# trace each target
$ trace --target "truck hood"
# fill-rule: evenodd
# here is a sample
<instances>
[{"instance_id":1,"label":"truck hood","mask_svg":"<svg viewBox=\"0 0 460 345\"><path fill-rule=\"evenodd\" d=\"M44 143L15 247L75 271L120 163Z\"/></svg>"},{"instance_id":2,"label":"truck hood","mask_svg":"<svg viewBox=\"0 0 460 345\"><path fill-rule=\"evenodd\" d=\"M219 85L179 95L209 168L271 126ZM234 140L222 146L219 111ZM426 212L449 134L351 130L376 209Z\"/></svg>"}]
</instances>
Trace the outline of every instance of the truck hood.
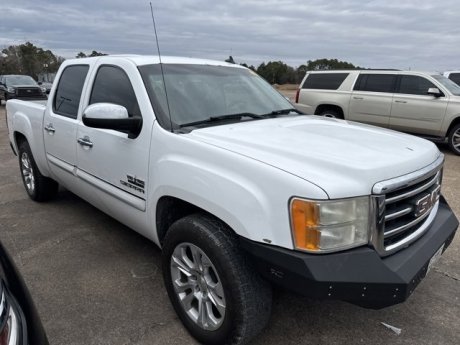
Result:
<instances>
[{"instance_id":1,"label":"truck hood","mask_svg":"<svg viewBox=\"0 0 460 345\"><path fill-rule=\"evenodd\" d=\"M253 159L295 175L322 188L330 198L339 198L370 194L373 186L377 182L407 174L423 168L436 160L441 154L434 144L426 140L390 130L353 122L315 116L296 116L263 120L247 121L234 124L197 129L187 135L192 138Z\"/></svg>"}]
</instances>

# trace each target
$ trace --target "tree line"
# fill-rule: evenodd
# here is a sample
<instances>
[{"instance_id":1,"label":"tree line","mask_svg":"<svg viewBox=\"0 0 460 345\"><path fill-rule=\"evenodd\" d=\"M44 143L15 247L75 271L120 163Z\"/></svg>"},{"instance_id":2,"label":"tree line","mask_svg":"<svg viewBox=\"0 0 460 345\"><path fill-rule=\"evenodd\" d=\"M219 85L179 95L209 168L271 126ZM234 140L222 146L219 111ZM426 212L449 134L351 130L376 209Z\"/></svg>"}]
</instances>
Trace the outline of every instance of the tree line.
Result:
<instances>
[{"instance_id":1,"label":"tree line","mask_svg":"<svg viewBox=\"0 0 460 345\"><path fill-rule=\"evenodd\" d=\"M355 69L360 69L361 67L353 65L354 64L345 61L341 61L337 59L330 59L322 58L324 59L308 60L306 64L303 64L295 68L288 65L281 61L269 61L268 63L262 62L257 68L253 66L248 66L245 62L240 65L250 68L271 84L299 84L304 77L307 71L322 70L332 70ZM230 56L227 62L233 61Z\"/></svg>"},{"instance_id":2,"label":"tree line","mask_svg":"<svg viewBox=\"0 0 460 345\"><path fill-rule=\"evenodd\" d=\"M22 44L9 46L1 50L0 57L0 75L13 74L23 74L32 76L32 77L37 80L39 75L56 73L65 58L55 54L50 50L46 50L29 42ZM87 54L83 52L79 52L75 57L77 58L97 56L108 55L94 50L92 52Z\"/></svg>"},{"instance_id":3,"label":"tree line","mask_svg":"<svg viewBox=\"0 0 460 345\"><path fill-rule=\"evenodd\" d=\"M18 45L12 45L1 50L0 59L0 75L9 74L25 74L37 79L40 74L57 72L60 66L65 59L55 54L51 51L36 46L30 42ZM360 67L356 66L351 63L334 59L325 59L309 60L304 64L297 67L292 67L281 61L275 61L263 62L257 67L243 63L240 64L249 68L257 73L271 84L287 84L285 83L298 84L302 80L306 72L311 70L355 69ZM74 57L78 58L108 55L94 50L90 53L80 52ZM232 56L224 61L235 63Z\"/></svg>"}]
</instances>

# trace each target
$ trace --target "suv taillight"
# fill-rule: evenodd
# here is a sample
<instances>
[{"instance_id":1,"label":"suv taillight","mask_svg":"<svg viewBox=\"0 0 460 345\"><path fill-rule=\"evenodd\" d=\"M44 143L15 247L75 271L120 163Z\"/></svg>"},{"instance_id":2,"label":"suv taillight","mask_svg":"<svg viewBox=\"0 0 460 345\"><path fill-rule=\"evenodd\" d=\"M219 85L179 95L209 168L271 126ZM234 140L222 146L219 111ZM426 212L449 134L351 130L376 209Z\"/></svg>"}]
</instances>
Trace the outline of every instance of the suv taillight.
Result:
<instances>
[{"instance_id":1,"label":"suv taillight","mask_svg":"<svg viewBox=\"0 0 460 345\"><path fill-rule=\"evenodd\" d=\"M298 88L296 92L295 101L295 103L298 103L299 101L300 88Z\"/></svg>"}]
</instances>

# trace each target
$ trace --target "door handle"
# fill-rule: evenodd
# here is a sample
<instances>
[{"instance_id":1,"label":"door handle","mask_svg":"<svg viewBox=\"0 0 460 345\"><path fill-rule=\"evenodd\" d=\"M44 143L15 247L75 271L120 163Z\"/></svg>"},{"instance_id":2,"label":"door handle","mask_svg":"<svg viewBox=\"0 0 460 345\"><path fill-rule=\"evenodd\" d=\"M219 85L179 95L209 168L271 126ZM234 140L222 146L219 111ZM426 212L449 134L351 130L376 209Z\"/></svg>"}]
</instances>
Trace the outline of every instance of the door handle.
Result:
<instances>
[{"instance_id":1,"label":"door handle","mask_svg":"<svg viewBox=\"0 0 460 345\"><path fill-rule=\"evenodd\" d=\"M399 100L395 100L395 103L407 103L407 101Z\"/></svg>"},{"instance_id":2,"label":"door handle","mask_svg":"<svg viewBox=\"0 0 460 345\"><path fill-rule=\"evenodd\" d=\"M55 128L54 128L52 123L48 123L50 124L47 124L44 128L48 133L49 134L51 135L55 133Z\"/></svg>"},{"instance_id":3,"label":"door handle","mask_svg":"<svg viewBox=\"0 0 460 345\"><path fill-rule=\"evenodd\" d=\"M354 96L353 99L359 100L363 100L365 98L361 97Z\"/></svg>"},{"instance_id":4,"label":"door handle","mask_svg":"<svg viewBox=\"0 0 460 345\"><path fill-rule=\"evenodd\" d=\"M93 143L91 142L89 137L87 136L86 136L82 138L78 138L77 141L80 145L90 148L94 147L93 146Z\"/></svg>"}]
</instances>

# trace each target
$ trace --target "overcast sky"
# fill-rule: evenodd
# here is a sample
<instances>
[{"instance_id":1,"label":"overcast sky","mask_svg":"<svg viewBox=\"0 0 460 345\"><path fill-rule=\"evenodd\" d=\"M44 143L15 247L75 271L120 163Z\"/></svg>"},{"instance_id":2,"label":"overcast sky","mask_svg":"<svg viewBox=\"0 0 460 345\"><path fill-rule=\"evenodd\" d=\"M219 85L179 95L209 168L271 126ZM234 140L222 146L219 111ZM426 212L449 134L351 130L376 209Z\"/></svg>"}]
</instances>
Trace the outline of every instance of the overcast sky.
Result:
<instances>
[{"instance_id":1,"label":"overcast sky","mask_svg":"<svg viewBox=\"0 0 460 345\"><path fill-rule=\"evenodd\" d=\"M264 61L281 60L295 67L318 58L335 58L348 61L363 67L380 68L420 69L441 71L460 68L460 0L435 1L431 0L384 0L376 1L354 0L244 0L223 1L218 0L152 0L162 54L209 58L223 60L231 54L237 62L245 62L256 66ZM28 40L66 58L73 57L80 51L89 52L93 50L110 53L156 54L149 1L135 0L2 0L0 19L0 47L23 43Z\"/></svg>"}]
</instances>

